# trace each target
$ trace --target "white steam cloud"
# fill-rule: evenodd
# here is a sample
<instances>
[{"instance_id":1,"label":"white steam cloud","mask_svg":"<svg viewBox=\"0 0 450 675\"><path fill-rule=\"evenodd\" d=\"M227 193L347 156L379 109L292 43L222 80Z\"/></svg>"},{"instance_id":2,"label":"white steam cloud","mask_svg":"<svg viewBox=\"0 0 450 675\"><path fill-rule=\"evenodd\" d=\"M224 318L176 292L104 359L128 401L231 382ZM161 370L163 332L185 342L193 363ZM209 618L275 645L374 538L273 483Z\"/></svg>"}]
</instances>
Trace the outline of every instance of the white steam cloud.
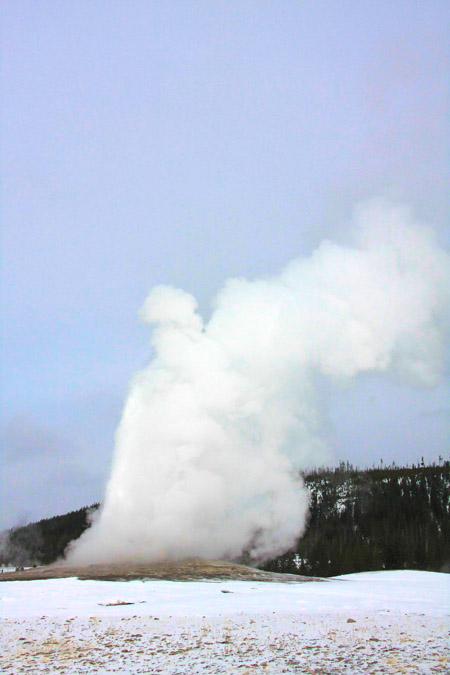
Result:
<instances>
[{"instance_id":1,"label":"white steam cloud","mask_svg":"<svg viewBox=\"0 0 450 675\"><path fill-rule=\"evenodd\" d=\"M155 356L147 368L134 377L117 434L112 471L100 515L68 554L70 562L95 562L132 559L141 561L189 556L236 558L245 550L257 560L288 550L302 532L308 509L308 495L298 474L300 469L328 460L313 386L318 373L343 380L368 371L394 373L412 383L430 386L438 381L444 354L444 341L450 298L450 256L435 244L433 231L414 225L408 210L375 201L355 212L355 248L324 241L311 256L294 259L278 276L256 280L231 279L216 298L214 312L206 326L196 311L196 301L189 293L165 285L152 289L140 313L143 319L152 324Z\"/></svg>"}]
</instances>

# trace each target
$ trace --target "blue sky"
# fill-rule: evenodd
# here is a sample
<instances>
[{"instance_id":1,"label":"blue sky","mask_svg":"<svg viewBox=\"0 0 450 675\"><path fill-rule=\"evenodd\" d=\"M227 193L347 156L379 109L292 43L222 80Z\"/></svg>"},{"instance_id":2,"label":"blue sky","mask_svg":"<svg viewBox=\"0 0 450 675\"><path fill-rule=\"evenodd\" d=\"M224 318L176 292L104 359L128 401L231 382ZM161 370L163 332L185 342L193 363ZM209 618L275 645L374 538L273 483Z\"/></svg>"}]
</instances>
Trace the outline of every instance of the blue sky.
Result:
<instances>
[{"instance_id":1,"label":"blue sky","mask_svg":"<svg viewBox=\"0 0 450 675\"><path fill-rule=\"evenodd\" d=\"M204 317L210 312L210 301L228 277L254 277L275 273L294 256L308 254L326 237L345 242L352 209L357 202L378 195L411 205L418 219L436 227L441 243L449 247L448 75L449 63L448 36L450 12L445 1L236 2L57 1L31 2L3 2L2 214L2 330L3 526L60 512L100 499L108 471L116 427L131 374L144 366L150 357L148 329L139 324L136 314L150 287L163 282L181 287L197 296ZM328 390L329 432L337 458L365 465L386 461L436 460L448 450L449 387L448 378L435 390L415 390L369 378L337 396Z\"/></svg>"}]
</instances>

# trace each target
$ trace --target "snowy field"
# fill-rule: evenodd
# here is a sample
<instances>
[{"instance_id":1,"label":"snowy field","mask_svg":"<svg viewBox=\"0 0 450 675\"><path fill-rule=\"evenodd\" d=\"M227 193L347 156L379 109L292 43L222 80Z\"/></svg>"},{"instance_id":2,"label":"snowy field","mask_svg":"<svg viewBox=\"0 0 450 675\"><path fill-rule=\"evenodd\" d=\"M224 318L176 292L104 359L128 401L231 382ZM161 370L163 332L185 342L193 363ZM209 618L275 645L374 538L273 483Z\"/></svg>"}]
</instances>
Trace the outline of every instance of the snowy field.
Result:
<instances>
[{"instance_id":1,"label":"snowy field","mask_svg":"<svg viewBox=\"0 0 450 675\"><path fill-rule=\"evenodd\" d=\"M127 582L81 581L75 579L5 582L0 585L2 624L1 672L10 675L18 673L54 673L195 674L306 673L313 675L399 673L427 675L450 673L450 575L411 571L351 574L330 581L294 584L236 581L204 582L135 581Z\"/></svg>"}]
</instances>

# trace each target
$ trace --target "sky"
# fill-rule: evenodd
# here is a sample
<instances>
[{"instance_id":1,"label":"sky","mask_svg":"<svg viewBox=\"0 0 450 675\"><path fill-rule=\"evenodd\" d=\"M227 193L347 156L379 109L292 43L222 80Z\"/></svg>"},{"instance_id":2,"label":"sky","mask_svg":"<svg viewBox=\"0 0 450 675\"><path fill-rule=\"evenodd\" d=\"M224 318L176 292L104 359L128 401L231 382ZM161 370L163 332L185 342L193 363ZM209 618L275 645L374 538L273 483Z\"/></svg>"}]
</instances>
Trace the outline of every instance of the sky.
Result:
<instances>
[{"instance_id":1,"label":"sky","mask_svg":"<svg viewBox=\"0 0 450 675\"><path fill-rule=\"evenodd\" d=\"M139 322L137 313L151 287L165 282L195 295L203 317L208 318L214 296L230 277L254 278L275 274L295 256L310 254L326 237L345 244L354 206L377 195L411 207L417 220L435 227L441 246L450 247L448 182L449 56L448 37L450 10L446 1L377 1L148 2L143 0L95 2L10 0L2 4L3 75L2 80L2 499L0 527L7 527L100 501L109 471L115 432L132 375L151 359L150 329ZM450 377L448 363L441 384L425 390L366 375L344 390L323 389L327 436L335 458L363 466L448 458Z\"/></svg>"}]
</instances>

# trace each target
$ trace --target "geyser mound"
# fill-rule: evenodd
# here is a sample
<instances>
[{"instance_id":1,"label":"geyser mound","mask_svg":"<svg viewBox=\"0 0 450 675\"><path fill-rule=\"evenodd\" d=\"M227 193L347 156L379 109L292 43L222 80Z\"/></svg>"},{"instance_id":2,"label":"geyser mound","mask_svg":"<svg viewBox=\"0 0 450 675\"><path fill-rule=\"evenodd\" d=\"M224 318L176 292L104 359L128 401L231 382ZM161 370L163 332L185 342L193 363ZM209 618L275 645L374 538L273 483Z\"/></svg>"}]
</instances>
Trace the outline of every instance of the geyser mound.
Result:
<instances>
[{"instance_id":1,"label":"geyser mound","mask_svg":"<svg viewBox=\"0 0 450 675\"><path fill-rule=\"evenodd\" d=\"M119 581L146 580L194 581L201 580L237 580L271 582L296 582L318 580L325 580L320 578L270 572L265 571L245 565L225 561L205 559L188 559L184 560L147 563L100 563L81 565L72 565L57 563L47 566L42 566L15 572L7 572L0 575L0 581L13 581L38 580L75 577L82 580Z\"/></svg>"},{"instance_id":2,"label":"geyser mound","mask_svg":"<svg viewBox=\"0 0 450 675\"><path fill-rule=\"evenodd\" d=\"M360 373L385 373L415 384L430 386L437 382L442 365L450 295L450 262L448 254L436 245L432 231L414 224L408 210L375 202L357 211L353 248L324 241L311 256L294 259L278 276L255 280L235 279L228 281L216 299L211 318L205 325L196 310L196 300L184 291L164 285L150 291L140 316L153 325L152 345L155 355L148 367L133 378L117 434L112 470L102 508L93 524L74 545L67 558L71 563L121 561L143 562L196 556L237 560L244 550L253 561L270 557L291 548L303 530L308 509L308 496L298 470L328 460L315 388L318 374L346 382Z\"/></svg>"}]
</instances>

